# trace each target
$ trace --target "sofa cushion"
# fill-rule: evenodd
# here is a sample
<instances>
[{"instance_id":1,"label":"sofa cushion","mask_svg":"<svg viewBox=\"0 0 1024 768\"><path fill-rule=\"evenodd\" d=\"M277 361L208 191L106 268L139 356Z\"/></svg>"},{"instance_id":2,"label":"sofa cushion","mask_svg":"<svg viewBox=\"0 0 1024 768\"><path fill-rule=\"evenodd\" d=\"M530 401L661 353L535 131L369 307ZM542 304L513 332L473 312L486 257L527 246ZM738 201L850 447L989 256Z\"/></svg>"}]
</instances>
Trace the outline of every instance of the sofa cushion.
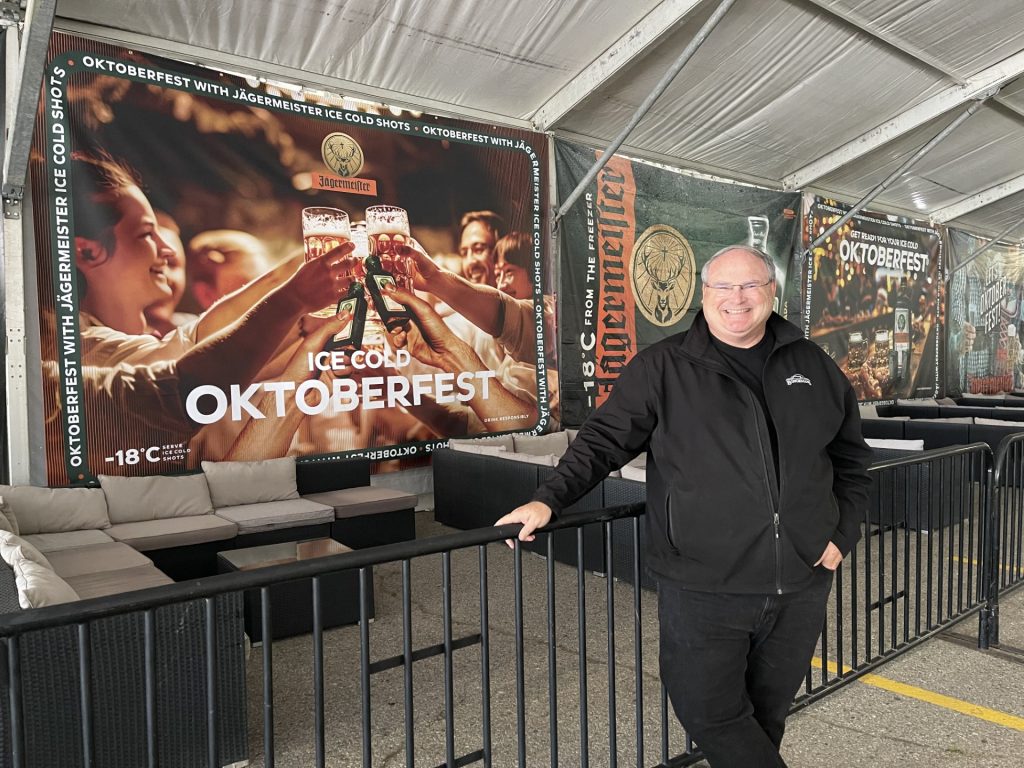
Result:
<instances>
[{"instance_id":1,"label":"sofa cushion","mask_svg":"<svg viewBox=\"0 0 1024 768\"><path fill-rule=\"evenodd\" d=\"M973 420L976 425L999 426L1006 426L1018 429L1024 432L1024 422L1014 420L996 419L977 417Z\"/></svg>"},{"instance_id":2,"label":"sofa cushion","mask_svg":"<svg viewBox=\"0 0 1024 768\"><path fill-rule=\"evenodd\" d=\"M110 543L114 541L106 532L94 529L90 530L49 533L35 534L24 536L25 540L30 542L45 554L66 549L105 543Z\"/></svg>"},{"instance_id":3,"label":"sofa cushion","mask_svg":"<svg viewBox=\"0 0 1024 768\"><path fill-rule=\"evenodd\" d=\"M157 519L208 514L213 514L213 506L205 476L201 474L178 476L166 476L126 477L99 475L99 480L107 503L109 519L112 524L136 522Z\"/></svg>"},{"instance_id":4,"label":"sofa cushion","mask_svg":"<svg viewBox=\"0 0 1024 768\"><path fill-rule=\"evenodd\" d=\"M249 504L298 498L294 457L247 462L220 462L202 461L202 467L208 483L211 498L215 508L221 508Z\"/></svg>"},{"instance_id":5,"label":"sofa cushion","mask_svg":"<svg viewBox=\"0 0 1024 768\"><path fill-rule=\"evenodd\" d=\"M530 453L515 452L517 453L507 454L506 458L510 460L522 463L534 464L542 466L553 467L559 463L560 456L548 454L542 455L537 455Z\"/></svg>"},{"instance_id":6,"label":"sofa cushion","mask_svg":"<svg viewBox=\"0 0 1024 768\"><path fill-rule=\"evenodd\" d=\"M561 456L567 449L569 445L569 435L565 432L555 432L542 435L516 435L514 438L515 452L542 456L552 455Z\"/></svg>"},{"instance_id":7,"label":"sofa cushion","mask_svg":"<svg viewBox=\"0 0 1024 768\"><path fill-rule=\"evenodd\" d=\"M335 514L333 506L315 502L305 498L280 501L241 505L216 509L214 514L236 524L240 534L322 523L329 523L334 520Z\"/></svg>"},{"instance_id":8,"label":"sofa cushion","mask_svg":"<svg viewBox=\"0 0 1024 768\"><path fill-rule=\"evenodd\" d=\"M416 495L392 489L374 486L365 486L307 495L302 498L332 507L335 515L338 519L410 509L414 509L418 502Z\"/></svg>"},{"instance_id":9,"label":"sofa cushion","mask_svg":"<svg viewBox=\"0 0 1024 768\"><path fill-rule=\"evenodd\" d=\"M621 468L621 478L644 482L646 482L646 466L632 466L628 464Z\"/></svg>"},{"instance_id":10,"label":"sofa cushion","mask_svg":"<svg viewBox=\"0 0 1024 768\"><path fill-rule=\"evenodd\" d=\"M50 568L23 557L17 559L12 565L16 580L20 606L26 609L77 601L79 597L72 587Z\"/></svg>"},{"instance_id":11,"label":"sofa cushion","mask_svg":"<svg viewBox=\"0 0 1024 768\"><path fill-rule=\"evenodd\" d=\"M451 450L455 451L480 455L502 456L512 452L503 445L492 445L483 443L463 442L450 445Z\"/></svg>"},{"instance_id":12,"label":"sofa cushion","mask_svg":"<svg viewBox=\"0 0 1024 768\"><path fill-rule=\"evenodd\" d=\"M28 559L41 565L52 568L50 561L31 543L16 534L6 531L0 531L0 558L9 565L13 567L16 560L20 558Z\"/></svg>"},{"instance_id":13,"label":"sofa cushion","mask_svg":"<svg viewBox=\"0 0 1024 768\"><path fill-rule=\"evenodd\" d=\"M566 429L565 432L568 437L570 443L575 440L579 430L577 429Z\"/></svg>"},{"instance_id":14,"label":"sofa cushion","mask_svg":"<svg viewBox=\"0 0 1024 768\"><path fill-rule=\"evenodd\" d=\"M20 534L17 519L13 512L6 503L2 497L0 497L0 530L5 530L16 534Z\"/></svg>"},{"instance_id":15,"label":"sofa cushion","mask_svg":"<svg viewBox=\"0 0 1024 768\"><path fill-rule=\"evenodd\" d=\"M173 584L174 582L154 565L150 564L127 568L91 572L67 579L68 583L82 599L114 595L136 590Z\"/></svg>"},{"instance_id":16,"label":"sofa cushion","mask_svg":"<svg viewBox=\"0 0 1024 768\"><path fill-rule=\"evenodd\" d=\"M179 517L113 525L108 532L113 539L123 542L141 551L148 551L229 539L237 535L237 525L214 514L188 517Z\"/></svg>"},{"instance_id":17,"label":"sofa cushion","mask_svg":"<svg viewBox=\"0 0 1024 768\"><path fill-rule=\"evenodd\" d=\"M913 439L909 440L899 439L871 438L865 438L866 444L872 448L891 450L916 451L924 451L924 439Z\"/></svg>"},{"instance_id":18,"label":"sofa cushion","mask_svg":"<svg viewBox=\"0 0 1024 768\"><path fill-rule=\"evenodd\" d=\"M0 486L0 494L16 517L21 535L92 529L104 529L110 526L104 494L100 488L47 488L31 486Z\"/></svg>"},{"instance_id":19,"label":"sofa cushion","mask_svg":"<svg viewBox=\"0 0 1024 768\"><path fill-rule=\"evenodd\" d=\"M485 446L494 447L503 446L506 450L510 452L514 450L514 441L512 435L496 435L498 436L467 439L450 439L448 447L457 450L462 450L461 446Z\"/></svg>"},{"instance_id":20,"label":"sofa cushion","mask_svg":"<svg viewBox=\"0 0 1024 768\"><path fill-rule=\"evenodd\" d=\"M107 543L61 550L51 553L49 560L54 571L74 586L71 579L93 573L120 570L148 565L152 566L152 561L144 555L126 544L112 541Z\"/></svg>"}]
</instances>

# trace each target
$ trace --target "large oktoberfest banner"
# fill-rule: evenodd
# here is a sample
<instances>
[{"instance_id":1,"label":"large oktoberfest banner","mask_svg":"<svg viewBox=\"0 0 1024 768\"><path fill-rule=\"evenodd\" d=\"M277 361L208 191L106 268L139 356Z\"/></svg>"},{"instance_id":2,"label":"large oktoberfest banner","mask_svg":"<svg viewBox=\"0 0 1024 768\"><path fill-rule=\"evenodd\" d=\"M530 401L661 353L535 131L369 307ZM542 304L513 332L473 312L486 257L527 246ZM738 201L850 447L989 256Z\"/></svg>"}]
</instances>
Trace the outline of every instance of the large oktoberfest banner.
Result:
<instances>
[{"instance_id":1,"label":"large oktoberfest banner","mask_svg":"<svg viewBox=\"0 0 1024 768\"><path fill-rule=\"evenodd\" d=\"M943 300L941 231L927 222L889 215L860 212L816 249L805 273L804 327L810 338L832 356L848 376L860 401L874 401L935 396L938 392L941 333L938 312ZM805 246L809 244L850 209L838 201L807 196L805 219Z\"/></svg>"},{"instance_id":2,"label":"large oktoberfest banner","mask_svg":"<svg viewBox=\"0 0 1024 768\"><path fill-rule=\"evenodd\" d=\"M46 478L54 485L92 482L98 474L178 473L203 461L360 455L382 462L382 470L413 463L451 438L503 431L541 430L552 423L553 356L545 353L553 316L544 233L546 145L543 135L443 119L165 60L67 35L53 35L35 140L32 175L37 261Z\"/></svg>"},{"instance_id":3,"label":"large oktoberfest banner","mask_svg":"<svg viewBox=\"0 0 1024 768\"><path fill-rule=\"evenodd\" d=\"M949 395L972 394L992 394L1024 388L1024 374L1020 335L1022 328L1021 302L1024 297L1024 252L1018 243L997 243L975 258L974 254L990 242L958 229L948 228L948 236L950 245L948 307L946 390Z\"/></svg>"},{"instance_id":4,"label":"large oktoberfest banner","mask_svg":"<svg viewBox=\"0 0 1024 768\"><path fill-rule=\"evenodd\" d=\"M562 416L566 426L578 425L608 397L622 368L640 350L668 336L688 329L701 306L700 269L709 257L724 246L744 242L761 248L775 259L780 293L798 227L799 193L785 193L684 175L664 168L615 155L560 223L560 339ZM562 141L555 141L556 173L559 199L565 199L600 155L592 149ZM781 296L776 297L776 309L781 309Z\"/></svg>"}]
</instances>

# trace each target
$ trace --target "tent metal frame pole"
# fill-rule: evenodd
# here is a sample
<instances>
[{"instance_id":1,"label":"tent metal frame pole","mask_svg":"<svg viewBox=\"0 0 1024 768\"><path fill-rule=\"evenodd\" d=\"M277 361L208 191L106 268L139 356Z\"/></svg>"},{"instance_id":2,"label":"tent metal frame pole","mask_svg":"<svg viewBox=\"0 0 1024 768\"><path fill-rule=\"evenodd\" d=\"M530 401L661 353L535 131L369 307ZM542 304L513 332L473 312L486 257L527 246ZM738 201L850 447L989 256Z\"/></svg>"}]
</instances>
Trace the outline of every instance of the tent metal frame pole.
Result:
<instances>
[{"instance_id":1,"label":"tent metal frame pole","mask_svg":"<svg viewBox=\"0 0 1024 768\"><path fill-rule=\"evenodd\" d=\"M673 64L665 73L635 112L627 124L612 141L554 215L551 226L555 227L615 153L659 98L733 5L736 0L722 0L722 1Z\"/></svg>"},{"instance_id":2,"label":"tent metal frame pole","mask_svg":"<svg viewBox=\"0 0 1024 768\"><path fill-rule=\"evenodd\" d=\"M954 274L974 261L990 248L998 243L1012 232L1024 225L1024 216L995 236L988 242L959 265L949 271L945 277L945 281L949 282L952 278Z\"/></svg>"},{"instance_id":3,"label":"tent metal frame pole","mask_svg":"<svg viewBox=\"0 0 1024 768\"><path fill-rule=\"evenodd\" d=\"M19 219L27 173L32 135L46 63L46 54L53 25L57 0L29 0L20 42L14 25L7 28L7 44L19 52L16 69L11 73L10 55L6 64L8 71L7 87L13 90L9 93L5 124L9 129L4 149L2 193L4 205L4 218ZM11 75L17 75L12 83Z\"/></svg>"},{"instance_id":4,"label":"tent metal frame pole","mask_svg":"<svg viewBox=\"0 0 1024 768\"><path fill-rule=\"evenodd\" d=\"M3 290L2 305L4 349L4 399L6 414L4 437L5 460L0 471L9 484L30 483L30 443L26 337L25 224L21 214L27 175L32 136L46 64L46 55L52 29L57 0L28 0L22 28L5 14L10 23L4 28L5 86L2 193L3 216L0 220L0 258Z\"/></svg>"},{"instance_id":5,"label":"tent metal frame pole","mask_svg":"<svg viewBox=\"0 0 1024 768\"><path fill-rule=\"evenodd\" d=\"M942 130L922 146L893 172L863 197L846 213L814 240L805 250L803 254L804 258L809 258L815 249L886 189L924 156L959 127L963 123L981 109L985 102L994 95L996 91L992 91L972 104Z\"/></svg>"}]
</instances>

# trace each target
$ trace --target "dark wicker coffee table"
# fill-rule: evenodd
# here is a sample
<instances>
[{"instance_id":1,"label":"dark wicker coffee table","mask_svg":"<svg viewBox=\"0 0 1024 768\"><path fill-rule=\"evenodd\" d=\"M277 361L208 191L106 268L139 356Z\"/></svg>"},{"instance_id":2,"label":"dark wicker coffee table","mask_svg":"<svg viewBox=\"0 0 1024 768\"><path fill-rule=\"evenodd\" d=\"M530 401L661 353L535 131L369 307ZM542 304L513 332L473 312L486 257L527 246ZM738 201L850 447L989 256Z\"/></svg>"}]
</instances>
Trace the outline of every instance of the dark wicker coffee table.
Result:
<instances>
[{"instance_id":1,"label":"dark wicker coffee table","mask_svg":"<svg viewBox=\"0 0 1024 768\"><path fill-rule=\"evenodd\" d=\"M306 541L272 544L217 552L218 572L225 573L250 570L351 552L351 548L330 538L323 538ZM275 584L270 587L270 599L274 640L312 632L313 615L312 604L312 582L309 577ZM321 576L321 589L323 628L359 623L359 570L347 570ZM245 630L253 643L262 641L260 590L255 589L245 592ZM369 596L369 617L373 618L373 595L371 578Z\"/></svg>"}]
</instances>

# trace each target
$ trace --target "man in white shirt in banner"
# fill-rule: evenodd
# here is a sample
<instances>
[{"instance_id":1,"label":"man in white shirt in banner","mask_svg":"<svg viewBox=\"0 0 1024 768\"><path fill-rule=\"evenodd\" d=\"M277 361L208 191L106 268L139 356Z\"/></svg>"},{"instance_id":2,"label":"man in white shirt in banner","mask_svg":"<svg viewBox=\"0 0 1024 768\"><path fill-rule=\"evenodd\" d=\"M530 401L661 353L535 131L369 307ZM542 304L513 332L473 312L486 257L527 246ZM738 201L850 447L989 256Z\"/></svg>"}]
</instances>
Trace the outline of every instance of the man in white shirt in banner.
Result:
<instances>
[{"instance_id":1,"label":"man in white shirt in banner","mask_svg":"<svg viewBox=\"0 0 1024 768\"><path fill-rule=\"evenodd\" d=\"M858 540L868 497L870 451L861 436L858 406L851 385L833 361L798 328L771 311L776 286L773 260L755 248L740 244L718 251L702 268L703 306L688 331L669 337L638 353L620 376L609 399L585 423L549 480L538 489L533 500L498 520L496 524L522 523L519 539L526 540L615 469L647 450L646 566L658 582L661 675L678 718L714 768L764 768L786 766L779 753L788 710L808 668L822 626L833 573Z\"/></svg>"}]
</instances>

